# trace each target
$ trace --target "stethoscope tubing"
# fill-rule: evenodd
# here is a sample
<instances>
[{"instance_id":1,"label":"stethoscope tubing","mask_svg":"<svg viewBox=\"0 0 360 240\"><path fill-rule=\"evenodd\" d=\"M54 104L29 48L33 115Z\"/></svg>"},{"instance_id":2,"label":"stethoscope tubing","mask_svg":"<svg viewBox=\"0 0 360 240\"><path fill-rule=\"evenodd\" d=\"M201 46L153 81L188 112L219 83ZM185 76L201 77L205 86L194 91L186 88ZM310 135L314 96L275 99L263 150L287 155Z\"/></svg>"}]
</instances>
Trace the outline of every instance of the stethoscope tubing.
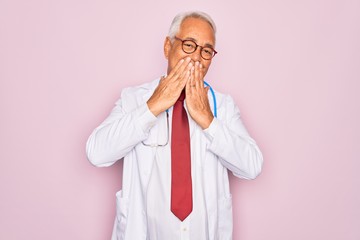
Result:
<instances>
[{"instance_id":1,"label":"stethoscope tubing","mask_svg":"<svg viewBox=\"0 0 360 240\"><path fill-rule=\"evenodd\" d=\"M213 101L213 111L214 117L218 118L217 117L217 105L215 93L212 87L205 81L204 80L204 84L209 87L210 91L212 95Z\"/></svg>"}]
</instances>

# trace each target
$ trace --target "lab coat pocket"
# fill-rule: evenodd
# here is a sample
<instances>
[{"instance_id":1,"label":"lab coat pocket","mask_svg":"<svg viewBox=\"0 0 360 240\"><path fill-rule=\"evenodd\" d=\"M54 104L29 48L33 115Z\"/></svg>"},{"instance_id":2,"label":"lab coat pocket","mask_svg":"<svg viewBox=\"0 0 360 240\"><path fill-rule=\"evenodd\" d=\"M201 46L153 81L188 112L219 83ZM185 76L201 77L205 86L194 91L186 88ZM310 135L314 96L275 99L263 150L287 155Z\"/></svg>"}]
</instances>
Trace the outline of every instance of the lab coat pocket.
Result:
<instances>
[{"instance_id":1,"label":"lab coat pocket","mask_svg":"<svg viewBox=\"0 0 360 240\"><path fill-rule=\"evenodd\" d=\"M232 238L232 229L233 231L232 224L232 196L230 195L225 197L218 202L219 215L218 226L218 232L219 234L218 239L225 240L231 240Z\"/></svg>"},{"instance_id":2,"label":"lab coat pocket","mask_svg":"<svg viewBox=\"0 0 360 240\"><path fill-rule=\"evenodd\" d=\"M125 235L127 223L128 209L129 201L128 199L123 197L122 195L122 191L120 189L120 191L116 193L116 220L114 228L112 240L121 240L125 239Z\"/></svg>"}]
</instances>

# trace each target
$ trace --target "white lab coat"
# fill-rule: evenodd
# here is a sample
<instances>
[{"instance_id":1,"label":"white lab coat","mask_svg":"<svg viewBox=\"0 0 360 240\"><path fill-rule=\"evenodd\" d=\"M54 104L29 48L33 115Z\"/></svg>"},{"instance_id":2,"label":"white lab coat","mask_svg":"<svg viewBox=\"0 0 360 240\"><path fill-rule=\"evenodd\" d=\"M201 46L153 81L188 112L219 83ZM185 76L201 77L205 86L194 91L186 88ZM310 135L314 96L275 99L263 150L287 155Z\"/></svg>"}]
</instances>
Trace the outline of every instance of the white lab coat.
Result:
<instances>
[{"instance_id":1,"label":"white lab coat","mask_svg":"<svg viewBox=\"0 0 360 240\"><path fill-rule=\"evenodd\" d=\"M91 163L97 166L109 166L118 160L124 158L122 190L116 194L117 208L112 240L148 240L148 235L146 210L146 193L157 147L143 146L142 141L151 143L164 142L165 133L161 130L166 122L165 112L156 117L149 111L146 102L152 94L158 83L159 79L152 82L139 86L124 89L119 100L109 116L101 125L94 130L87 142L87 154ZM204 197L206 206L209 240L232 240L232 205L229 187L228 170L238 177L246 179L254 179L261 171L263 160L262 155L254 140L249 135L241 121L240 114L231 97L227 95L216 93L218 117L214 119L209 128L203 131L190 117L189 121L191 134L191 149L199 155L202 162L200 167L203 174ZM209 99L212 110L213 106L212 97L209 90ZM167 147L171 146L170 141Z\"/></svg>"}]
</instances>

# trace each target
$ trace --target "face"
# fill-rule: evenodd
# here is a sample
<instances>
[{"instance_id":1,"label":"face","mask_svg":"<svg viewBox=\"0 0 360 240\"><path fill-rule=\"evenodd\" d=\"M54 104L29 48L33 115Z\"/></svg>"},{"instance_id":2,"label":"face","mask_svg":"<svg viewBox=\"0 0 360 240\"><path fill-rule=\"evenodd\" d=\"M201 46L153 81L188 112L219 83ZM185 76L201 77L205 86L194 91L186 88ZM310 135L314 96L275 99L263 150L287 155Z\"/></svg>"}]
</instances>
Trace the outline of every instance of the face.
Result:
<instances>
[{"instance_id":1,"label":"face","mask_svg":"<svg viewBox=\"0 0 360 240\"><path fill-rule=\"evenodd\" d=\"M183 40L192 40L201 46L209 46L213 48L215 47L215 38L213 30L208 22L201 19L195 18L187 18L181 23L179 33L175 36ZM168 61L168 66L167 73L169 74L170 72L180 60L186 57L190 57L194 63L197 61L203 65L204 75L205 76L211 63L211 60L206 60L201 57L200 52L201 50L199 46L196 51L190 54L185 53L182 49L182 41L174 39L172 43L168 36L164 44L164 52L165 56Z\"/></svg>"}]
</instances>

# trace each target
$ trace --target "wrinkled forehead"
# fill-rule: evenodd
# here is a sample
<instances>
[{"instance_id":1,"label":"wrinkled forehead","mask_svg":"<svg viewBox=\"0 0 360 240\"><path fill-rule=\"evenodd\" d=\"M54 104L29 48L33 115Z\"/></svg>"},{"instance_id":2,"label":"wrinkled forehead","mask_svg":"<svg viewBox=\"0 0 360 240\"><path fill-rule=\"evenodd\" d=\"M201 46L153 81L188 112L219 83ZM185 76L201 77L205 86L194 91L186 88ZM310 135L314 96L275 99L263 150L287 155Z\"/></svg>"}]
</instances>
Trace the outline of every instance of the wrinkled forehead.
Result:
<instances>
[{"instance_id":1,"label":"wrinkled forehead","mask_svg":"<svg viewBox=\"0 0 360 240\"><path fill-rule=\"evenodd\" d=\"M178 32L179 37L195 41L198 44L205 45L209 45L213 47L215 46L215 34L214 30L211 25L205 20L200 18L196 18L191 17L184 19L180 26L179 33Z\"/></svg>"}]
</instances>

